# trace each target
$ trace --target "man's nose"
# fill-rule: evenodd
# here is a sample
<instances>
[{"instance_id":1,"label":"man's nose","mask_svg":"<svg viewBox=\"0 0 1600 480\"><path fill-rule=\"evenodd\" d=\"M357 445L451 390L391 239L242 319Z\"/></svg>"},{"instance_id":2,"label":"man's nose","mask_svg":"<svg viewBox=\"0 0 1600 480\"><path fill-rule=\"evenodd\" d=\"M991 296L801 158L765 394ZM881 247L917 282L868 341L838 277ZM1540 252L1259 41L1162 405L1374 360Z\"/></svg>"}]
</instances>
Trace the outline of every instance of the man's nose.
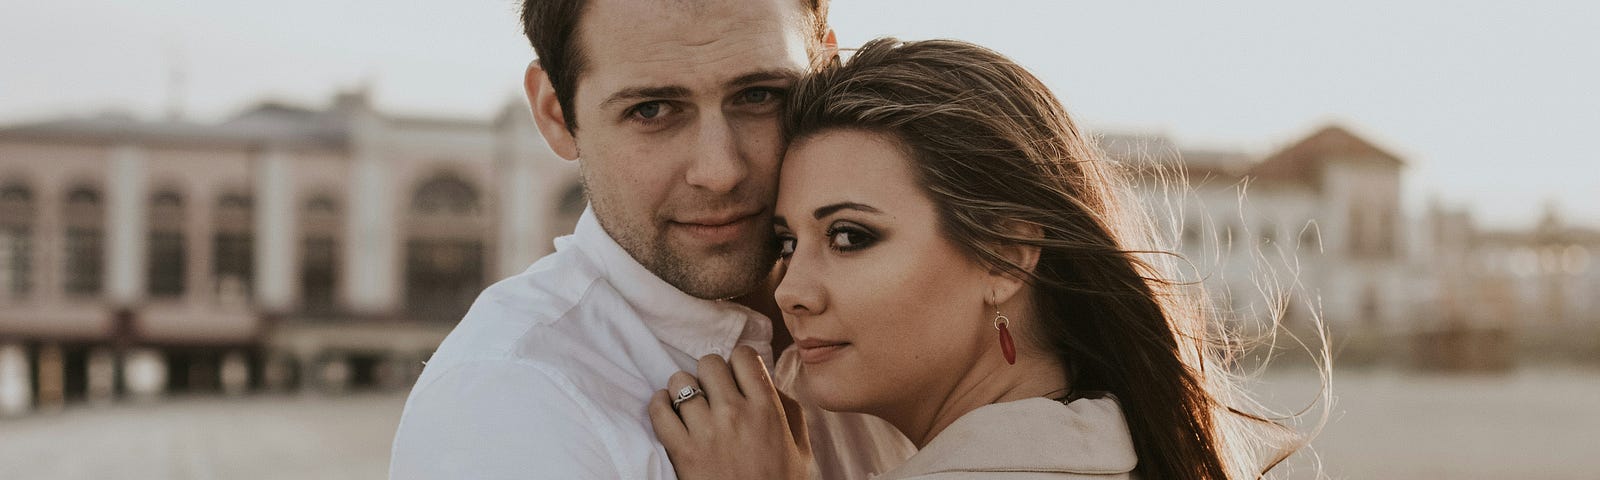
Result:
<instances>
[{"instance_id":1,"label":"man's nose","mask_svg":"<svg viewBox=\"0 0 1600 480\"><path fill-rule=\"evenodd\" d=\"M732 192L749 175L749 167L740 151L737 133L726 116L712 115L700 123L691 163L686 173L686 181L691 185L718 193Z\"/></svg>"}]
</instances>

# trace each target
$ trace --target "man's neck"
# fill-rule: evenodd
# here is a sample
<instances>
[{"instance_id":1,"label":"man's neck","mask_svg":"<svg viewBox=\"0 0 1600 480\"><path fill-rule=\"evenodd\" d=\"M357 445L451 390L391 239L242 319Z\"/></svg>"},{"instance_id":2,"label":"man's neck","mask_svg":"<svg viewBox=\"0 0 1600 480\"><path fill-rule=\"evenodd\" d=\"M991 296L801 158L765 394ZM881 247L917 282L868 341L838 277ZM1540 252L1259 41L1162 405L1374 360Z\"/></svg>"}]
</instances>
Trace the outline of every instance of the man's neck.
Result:
<instances>
[{"instance_id":1,"label":"man's neck","mask_svg":"<svg viewBox=\"0 0 1600 480\"><path fill-rule=\"evenodd\" d=\"M793 343L793 339L786 327L781 313L781 309L775 300L774 293L776 286L781 277L778 270L774 269L762 286L742 296L732 300L766 316L770 319L773 326L773 333L771 342L773 355L780 355L784 349Z\"/></svg>"}]
</instances>

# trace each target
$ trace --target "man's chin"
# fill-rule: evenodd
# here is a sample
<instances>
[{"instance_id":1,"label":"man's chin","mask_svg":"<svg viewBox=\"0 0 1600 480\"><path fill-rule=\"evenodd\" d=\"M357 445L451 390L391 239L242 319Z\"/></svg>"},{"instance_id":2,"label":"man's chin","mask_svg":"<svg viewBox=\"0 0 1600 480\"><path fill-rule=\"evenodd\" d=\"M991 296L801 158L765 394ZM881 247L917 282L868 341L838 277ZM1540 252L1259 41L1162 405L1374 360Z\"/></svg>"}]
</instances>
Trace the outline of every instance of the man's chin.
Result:
<instances>
[{"instance_id":1,"label":"man's chin","mask_svg":"<svg viewBox=\"0 0 1600 480\"><path fill-rule=\"evenodd\" d=\"M734 249L723 246L706 250L684 249L676 250L667 262L676 265L662 265L657 274L678 289L698 298L714 300L724 300L740 296L761 288L776 260L776 255L762 246L752 246L744 243L743 248Z\"/></svg>"}]
</instances>

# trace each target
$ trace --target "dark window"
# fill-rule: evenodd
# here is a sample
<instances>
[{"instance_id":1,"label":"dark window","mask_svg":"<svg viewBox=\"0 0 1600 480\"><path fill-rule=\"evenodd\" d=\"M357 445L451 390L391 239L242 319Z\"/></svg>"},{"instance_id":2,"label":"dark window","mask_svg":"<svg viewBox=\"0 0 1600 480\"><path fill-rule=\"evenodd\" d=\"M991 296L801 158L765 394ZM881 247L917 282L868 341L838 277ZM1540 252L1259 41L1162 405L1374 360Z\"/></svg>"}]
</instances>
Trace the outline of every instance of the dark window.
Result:
<instances>
[{"instance_id":1,"label":"dark window","mask_svg":"<svg viewBox=\"0 0 1600 480\"><path fill-rule=\"evenodd\" d=\"M101 294L104 263L103 258L104 247L102 230L94 228L70 227L66 230L65 247L65 290L68 295L79 296L91 296Z\"/></svg>"},{"instance_id":2,"label":"dark window","mask_svg":"<svg viewBox=\"0 0 1600 480\"><path fill-rule=\"evenodd\" d=\"M30 229L20 226L0 227L0 296L8 298L23 298L31 291L32 256L32 242Z\"/></svg>"},{"instance_id":3,"label":"dark window","mask_svg":"<svg viewBox=\"0 0 1600 480\"><path fill-rule=\"evenodd\" d=\"M70 206L99 206L101 201L99 193L92 189L80 187L69 192L66 203Z\"/></svg>"},{"instance_id":4,"label":"dark window","mask_svg":"<svg viewBox=\"0 0 1600 480\"><path fill-rule=\"evenodd\" d=\"M326 314L333 313L336 307L335 290L337 282L337 247L335 239L330 236L309 236L303 241L301 269L301 293L303 309L310 314Z\"/></svg>"},{"instance_id":5,"label":"dark window","mask_svg":"<svg viewBox=\"0 0 1600 480\"><path fill-rule=\"evenodd\" d=\"M186 286L185 277L186 256L185 239L182 233L174 231L157 231L150 234L149 251L148 282L150 295L154 297L175 297L183 294Z\"/></svg>"},{"instance_id":6,"label":"dark window","mask_svg":"<svg viewBox=\"0 0 1600 480\"><path fill-rule=\"evenodd\" d=\"M248 299L251 295L251 288L253 277L253 239L249 233L225 232L214 235L214 275L219 295L228 298Z\"/></svg>"},{"instance_id":7,"label":"dark window","mask_svg":"<svg viewBox=\"0 0 1600 480\"><path fill-rule=\"evenodd\" d=\"M440 175L428 181L418 188L417 193L413 198L412 209L414 213L425 215L451 215L464 216L477 214L480 208L476 191L471 185L459 178L449 175Z\"/></svg>"},{"instance_id":8,"label":"dark window","mask_svg":"<svg viewBox=\"0 0 1600 480\"><path fill-rule=\"evenodd\" d=\"M178 193L168 190L159 192L152 197L152 207L157 209L166 208L175 208L183 206L183 199Z\"/></svg>"},{"instance_id":9,"label":"dark window","mask_svg":"<svg viewBox=\"0 0 1600 480\"><path fill-rule=\"evenodd\" d=\"M483 244L476 240L450 239L411 239L407 245L406 292L408 307L411 314L420 319L439 321L456 321L463 315L482 287L484 275Z\"/></svg>"},{"instance_id":10,"label":"dark window","mask_svg":"<svg viewBox=\"0 0 1600 480\"><path fill-rule=\"evenodd\" d=\"M318 195L307 201L305 208L306 213L313 215L329 215L338 213L338 204L334 199L326 195Z\"/></svg>"},{"instance_id":11,"label":"dark window","mask_svg":"<svg viewBox=\"0 0 1600 480\"><path fill-rule=\"evenodd\" d=\"M10 183L0 188L0 203L7 204L16 204L31 205L33 197L32 190L26 186L18 183Z\"/></svg>"},{"instance_id":12,"label":"dark window","mask_svg":"<svg viewBox=\"0 0 1600 480\"><path fill-rule=\"evenodd\" d=\"M66 224L63 246L63 289L67 295L78 297L99 295L103 288L104 258L104 228L105 214L100 194L97 189L89 186L79 186L69 190L66 196L64 219Z\"/></svg>"},{"instance_id":13,"label":"dark window","mask_svg":"<svg viewBox=\"0 0 1600 480\"><path fill-rule=\"evenodd\" d=\"M9 182L0 187L0 298L21 298L27 296L32 287L32 264L34 207L32 190L22 183Z\"/></svg>"},{"instance_id":14,"label":"dark window","mask_svg":"<svg viewBox=\"0 0 1600 480\"><path fill-rule=\"evenodd\" d=\"M1321 253L1322 247L1320 233L1315 224L1308 224L1304 226L1300 232L1297 248L1299 252L1316 253Z\"/></svg>"}]
</instances>

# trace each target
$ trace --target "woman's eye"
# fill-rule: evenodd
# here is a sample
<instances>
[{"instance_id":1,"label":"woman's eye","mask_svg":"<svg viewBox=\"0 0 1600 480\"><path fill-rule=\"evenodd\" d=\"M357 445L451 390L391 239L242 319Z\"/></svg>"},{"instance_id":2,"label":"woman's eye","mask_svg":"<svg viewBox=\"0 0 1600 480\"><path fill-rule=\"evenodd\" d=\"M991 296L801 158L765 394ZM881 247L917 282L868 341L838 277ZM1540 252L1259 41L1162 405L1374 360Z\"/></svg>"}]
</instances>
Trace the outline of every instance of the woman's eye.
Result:
<instances>
[{"instance_id":1,"label":"woman's eye","mask_svg":"<svg viewBox=\"0 0 1600 480\"><path fill-rule=\"evenodd\" d=\"M869 234L863 231L852 228L837 228L829 233L831 246L836 249L842 251L851 251L867 247L872 243L873 237Z\"/></svg>"},{"instance_id":2,"label":"woman's eye","mask_svg":"<svg viewBox=\"0 0 1600 480\"><path fill-rule=\"evenodd\" d=\"M794 237L779 237L778 239L780 256L783 258L788 258L794 253L796 241Z\"/></svg>"}]
</instances>

